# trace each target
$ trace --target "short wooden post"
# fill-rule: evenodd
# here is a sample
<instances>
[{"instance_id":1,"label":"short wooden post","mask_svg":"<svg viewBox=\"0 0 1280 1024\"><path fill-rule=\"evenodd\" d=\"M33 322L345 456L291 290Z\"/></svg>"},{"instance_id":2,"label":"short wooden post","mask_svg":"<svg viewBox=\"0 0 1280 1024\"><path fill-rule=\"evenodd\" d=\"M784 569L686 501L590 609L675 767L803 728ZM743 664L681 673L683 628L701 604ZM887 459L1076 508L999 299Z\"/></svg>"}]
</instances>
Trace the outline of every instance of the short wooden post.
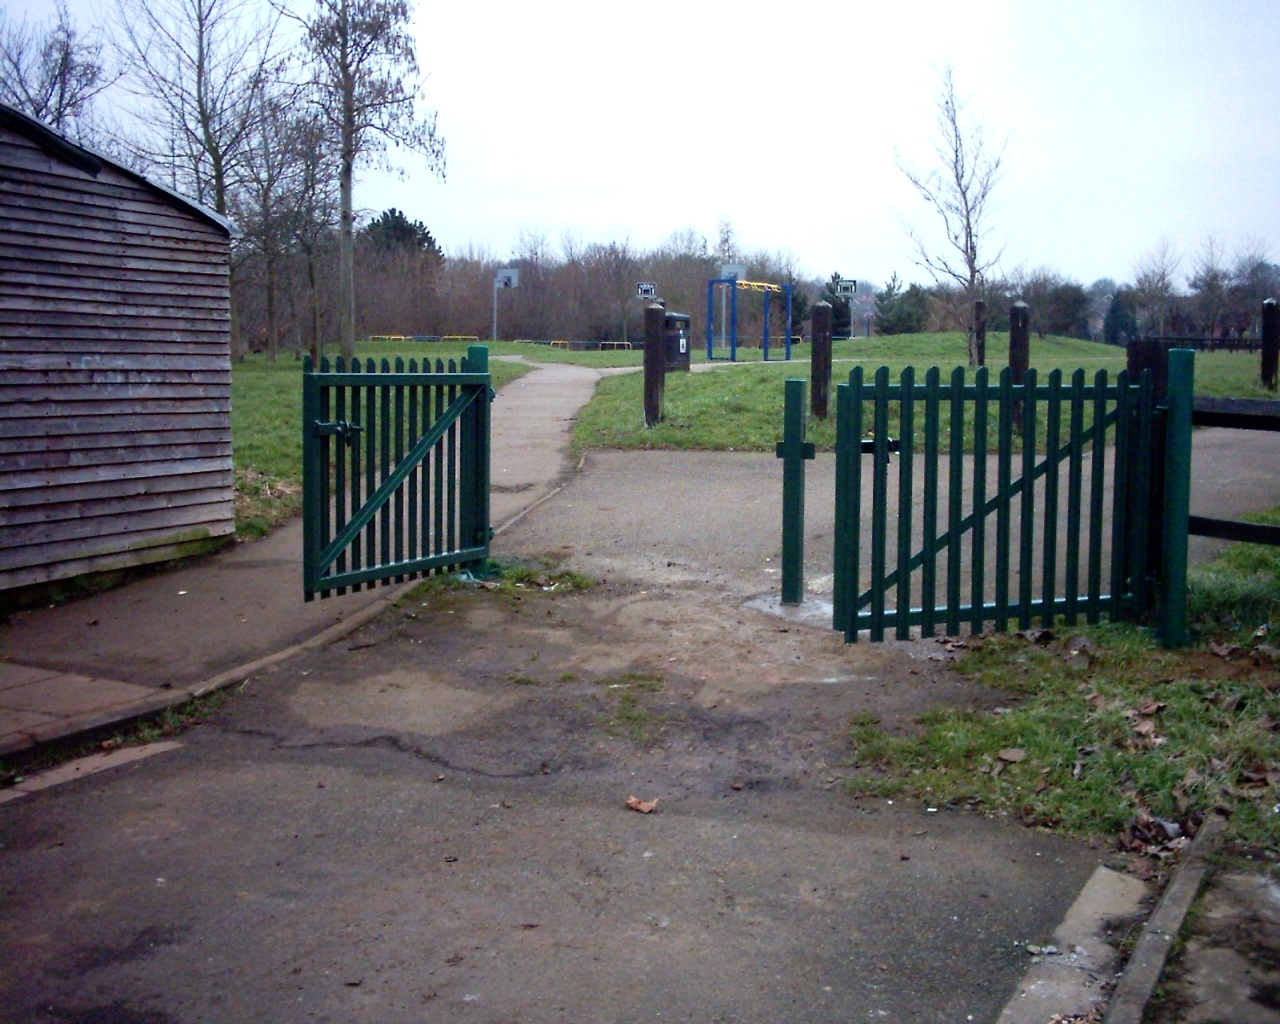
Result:
<instances>
[{"instance_id":1,"label":"short wooden post","mask_svg":"<svg viewBox=\"0 0 1280 1024\"><path fill-rule=\"evenodd\" d=\"M974 299L974 329L976 362L978 366L985 366L986 318L986 302L982 299Z\"/></svg>"},{"instance_id":2,"label":"short wooden post","mask_svg":"<svg viewBox=\"0 0 1280 1024\"><path fill-rule=\"evenodd\" d=\"M1277 390L1277 372L1280 359L1280 308L1275 299L1267 299L1262 303L1261 377L1264 386L1273 391Z\"/></svg>"},{"instance_id":3,"label":"short wooden post","mask_svg":"<svg viewBox=\"0 0 1280 1024\"><path fill-rule=\"evenodd\" d=\"M1029 307L1025 302L1017 301L1009 309L1010 326L1008 363L1011 371L1011 381L1013 385L1020 386L1024 384L1026 373L1029 367ZM1015 400L1012 404L1013 420L1020 432L1023 430L1023 401Z\"/></svg>"},{"instance_id":4,"label":"short wooden post","mask_svg":"<svg viewBox=\"0 0 1280 1024\"><path fill-rule=\"evenodd\" d=\"M1168 356L1171 344L1155 338L1130 339L1127 345L1127 369L1132 383L1140 382L1142 371L1150 369L1152 377L1153 400L1158 404L1164 404L1167 389L1168 373Z\"/></svg>"},{"instance_id":5,"label":"short wooden post","mask_svg":"<svg viewBox=\"0 0 1280 1024\"><path fill-rule=\"evenodd\" d=\"M1012 380L1015 385L1022 384L1029 365L1029 305L1019 300L1010 307L1010 333L1008 362L1012 372Z\"/></svg>"},{"instance_id":6,"label":"short wooden post","mask_svg":"<svg viewBox=\"0 0 1280 1024\"><path fill-rule=\"evenodd\" d=\"M813 416L826 420L828 412L828 404L832 367L832 305L825 301L820 301L812 307L811 388L810 409Z\"/></svg>"},{"instance_id":7,"label":"short wooden post","mask_svg":"<svg viewBox=\"0 0 1280 1024\"><path fill-rule=\"evenodd\" d=\"M647 306L644 313L644 351L643 355L644 377L644 413L646 427L654 427L664 419L664 391L666 360L664 330L665 310L660 304L654 303Z\"/></svg>"}]
</instances>

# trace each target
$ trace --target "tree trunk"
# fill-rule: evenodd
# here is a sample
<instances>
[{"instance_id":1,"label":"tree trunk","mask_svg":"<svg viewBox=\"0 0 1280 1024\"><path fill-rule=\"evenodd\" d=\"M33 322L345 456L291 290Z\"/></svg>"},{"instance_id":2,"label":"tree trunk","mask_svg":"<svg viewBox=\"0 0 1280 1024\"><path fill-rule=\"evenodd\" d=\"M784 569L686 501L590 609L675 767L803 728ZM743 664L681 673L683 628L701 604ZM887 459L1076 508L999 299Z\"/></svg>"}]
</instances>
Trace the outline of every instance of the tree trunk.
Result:
<instances>
[{"instance_id":1,"label":"tree trunk","mask_svg":"<svg viewBox=\"0 0 1280 1024\"><path fill-rule=\"evenodd\" d=\"M355 354L354 245L353 214L354 113L350 108L350 98L344 97L343 139L340 166L340 235L339 244L340 266L339 295L339 344L343 356L350 360Z\"/></svg>"},{"instance_id":2,"label":"tree trunk","mask_svg":"<svg viewBox=\"0 0 1280 1024\"><path fill-rule=\"evenodd\" d=\"M313 366L318 369L322 351L320 316L320 306L317 287L316 258L315 250L310 250L308 254L307 266L311 308L311 344L310 353Z\"/></svg>"},{"instance_id":3,"label":"tree trunk","mask_svg":"<svg viewBox=\"0 0 1280 1024\"><path fill-rule=\"evenodd\" d=\"M268 253L266 257L266 282L265 293L266 305L267 349L269 362L276 362L278 357L278 329L276 313L276 262L274 254Z\"/></svg>"}]
</instances>

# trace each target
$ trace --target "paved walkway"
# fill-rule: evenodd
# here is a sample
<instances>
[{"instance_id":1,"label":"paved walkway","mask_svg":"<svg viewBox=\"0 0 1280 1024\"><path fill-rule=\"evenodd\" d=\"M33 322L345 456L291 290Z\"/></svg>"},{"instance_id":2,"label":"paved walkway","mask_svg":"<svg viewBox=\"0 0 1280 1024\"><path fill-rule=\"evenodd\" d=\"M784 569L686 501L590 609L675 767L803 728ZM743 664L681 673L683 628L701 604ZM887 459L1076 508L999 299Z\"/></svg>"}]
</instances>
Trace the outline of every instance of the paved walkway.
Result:
<instances>
[{"instance_id":1,"label":"paved walkway","mask_svg":"<svg viewBox=\"0 0 1280 1024\"><path fill-rule=\"evenodd\" d=\"M383 588L307 603L302 600L302 527L299 519L259 542L240 545L186 567L65 605L15 614L0 629L0 754L164 708L227 681L255 663L309 645L319 645L382 610L396 590ZM539 367L503 388L493 406L491 521L498 528L553 492L567 468L567 434L578 409L588 400L600 375L594 370L564 363Z\"/></svg>"}]
</instances>

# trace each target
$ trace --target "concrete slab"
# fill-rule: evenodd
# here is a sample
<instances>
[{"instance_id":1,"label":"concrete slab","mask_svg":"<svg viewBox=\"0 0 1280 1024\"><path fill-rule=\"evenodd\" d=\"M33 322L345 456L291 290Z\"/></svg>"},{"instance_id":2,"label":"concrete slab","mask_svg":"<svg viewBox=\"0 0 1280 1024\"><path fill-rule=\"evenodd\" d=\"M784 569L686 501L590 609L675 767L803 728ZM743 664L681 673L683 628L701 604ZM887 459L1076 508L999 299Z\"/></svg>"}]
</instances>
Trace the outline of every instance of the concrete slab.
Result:
<instances>
[{"instance_id":1,"label":"concrete slab","mask_svg":"<svg viewBox=\"0 0 1280 1024\"><path fill-rule=\"evenodd\" d=\"M0 691L13 687L18 687L56 676L57 672L53 670L16 664L0 661Z\"/></svg>"},{"instance_id":2,"label":"concrete slab","mask_svg":"<svg viewBox=\"0 0 1280 1024\"><path fill-rule=\"evenodd\" d=\"M60 674L0 692L0 707L25 711L33 711L55 716L68 716L125 705L151 697L155 692L153 688L110 680L67 674Z\"/></svg>"}]
</instances>

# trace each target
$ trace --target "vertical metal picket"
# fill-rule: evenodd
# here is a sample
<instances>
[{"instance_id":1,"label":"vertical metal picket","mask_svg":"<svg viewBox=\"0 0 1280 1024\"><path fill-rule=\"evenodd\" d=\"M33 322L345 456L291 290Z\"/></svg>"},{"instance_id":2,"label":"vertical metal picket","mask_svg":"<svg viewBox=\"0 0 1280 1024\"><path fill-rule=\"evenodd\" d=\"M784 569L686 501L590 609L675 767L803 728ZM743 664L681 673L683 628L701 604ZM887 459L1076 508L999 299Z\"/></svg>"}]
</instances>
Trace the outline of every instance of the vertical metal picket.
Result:
<instances>
[{"instance_id":1,"label":"vertical metal picket","mask_svg":"<svg viewBox=\"0 0 1280 1024\"><path fill-rule=\"evenodd\" d=\"M858 638L858 602L860 590L861 520L862 476L861 441L863 430L863 368L858 366L852 370L846 392L849 411L849 424L845 435L849 443L847 454L849 474L845 489L848 531L847 566L842 588L844 605L846 642L856 642Z\"/></svg>"},{"instance_id":2,"label":"vertical metal picket","mask_svg":"<svg viewBox=\"0 0 1280 1024\"><path fill-rule=\"evenodd\" d=\"M340 531L346 525L346 500L347 494L346 465L347 440L345 436L337 437L333 445L334 463L334 532ZM333 389L334 418L340 422L347 422L346 395L346 388L340 385ZM346 553L345 548L335 563L335 569L340 572L346 570ZM344 363L341 356L335 362L335 372L340 374L344 372ZM346 595L346 587L340 587L335 591L339 596Z\"/></svg>"},{"instance_id":3,"label":"vertical metal picket","mask_svg":"<svg viewBox=\"0 0 1280 1024\"><path fill-rule=\"evenodd\" d=\"M899 448L899 513L897 519L897 591L895 607L895 635L898 640L910 638L911 584L910 564L912 549L914 415L915 396L914 389L914 369L909 366L903 369L900 376L900 392L899 413L900 425Z\"/></svg>"},{"instance_id":4,"label":"vertical metal picket","mask_svg":"<svg viewBox=\"0 0 1280 1024\"><path fill-rule=\"evenodd\" d=\"M1031 628L1032 617L1035 509L1034 486L1037 445L1036 432L1036 369L1025 370L1022 392L1022 486L1020 514L1019 601L1019 628L1025 630Z\"/></svg>"},{"instance_id":5,"label":"vertical metal picket","mask_svg":"<svg viewBox=\"0 0 1280 1024\"><path fill-rule=\"evenodd\" d=\"M874 433L871 574L874 581L884 580L886 559L888 444L888 410L889 368L881 365L876 371L874 381L873 429ZM872 590L870 613L870 632L872 641L884 641L885 596L883 586L877 585Z\"/></svg>"},{"instance_id":6,"label":"vertical metal picket","mask_svg":"<svg viewBox=\"0 0 1280 1024\"><path fill-rule=\"evenodd\" d=\"M1065 620L1068 625L1075 625L1078 619L1079 564L1080 554L1083 452L1084 370L1079 368L1072 375L1070 398L1068 434L1069 438L1067 520L1064 582L1065 594Z\"/></svg>"},{"instance_id":7,"label":"vertical metal picket","mask_svg":"<svg viewBox=\"0 0 1280 1024\"><path fill-rule=\"evenodd\" d=\"M948 526L947 569L947 601L945 634L951 637L960 633L961 598L961 523L962 515L964 416L964 370L957 366L952 372L950 385Z\"/></svg>"},{"instance_id":8,"label":"vertical metal picket","mask_svg":"<svg viewBox=\"0 0 1280 1024\"><path fill-rule=\"evenodd\" d=\"M1117 377L1117 427L1113 469L1114 476L1112 517L1111 580L1110 586L1112 605L1110 618L1115 619L1121 617L1128 611L1127 554L1130 529L1128 523L1132 504L1130 492L1131 471L1131 452L1134 442L1135 406L1135 388L1131 387L1127 370L1121 370Z\"/></svg>"},{"instance_id":9,"label":"vertical metal picket","mask_svg":"<svg viewBox=\"0 0 1280 1024\"><path fill-rule=\"evenodd\" d=\"M1107 372L1101 369L1095 374L1092 428L1094 433L1091 470L1086 621L1090 624L1100 623L1102 574L1104 495L1106 460Z\"/></svg>"},{"instance_id":10,"label":"vertical metal picket","mask_svg":"<svg viewBox=\"0 0 1280 1024\"><path fill-rule=\"evenodd\" d=\"M1056 577L1057 563L1059 495L1059 465L1057 457L1060 441L1062 382L1061 370L1056 368L1050 371L1048 379L1048 405L1046 411L1046 440L1044 513L1042 541L1043 548L1042 571L1042 600L1040 620L1043 628L1052 628L1055 617Z\"/></svg>"},{"instance_id":11,"label":"vertical metal picket","mask_svg":"<svg viewBox=\"0 0 1280 1024\"><path fill-rule=\"evenodd\" d=\"M1010 546L1011 540L1011 467L1013 440L1013 396L1012 369L1006 366L1000 373L999 390L997 478L996 565L995 596L995 629L999 632L1007 631L1009 616L1009 582L1011 570Z\"/></svg>"},{"instance_id":12,"label":"vertical metal picket","mask_svg":"<svg viewBox=\"0 0 1280 1024\"><path fill-rule=\"evenodd\" d=\"M850 507L849 491L852 474L853 447L859 440L858 435L850 436L853 427L850 390L848 382L836 386L835 497L833 551L833 628L842 631L847 630L849 602L848 593L848 571L851 516L855 514L855 509Z\"/></svg>"},{"instance_id":13,"label":"vertical metal picket","mask_svg":"<svg viewBox=\"0 0 1280 1024\"><path fill-rule=\"evenodd\" d=\"M923 560L921 578L921 636L926 637L934 636L936 625L936 592L938 545L938 473L940 410L940 370L934 365L926 373L923 503L921 528Z\"/></svg>"},{"instance_id":14,"label":"vertical metal picket","mask_svg":"<svg viewBox=\"0 0 1280 1024\"><path fill-rule=\"evenodd\" d=\"M971 605L970 628L973 634L982 634L985 624L985 527L986 481L988 437L988 369L982 365L975 373L974 433L971 562Z\"/></svg>"}]
</instances>

